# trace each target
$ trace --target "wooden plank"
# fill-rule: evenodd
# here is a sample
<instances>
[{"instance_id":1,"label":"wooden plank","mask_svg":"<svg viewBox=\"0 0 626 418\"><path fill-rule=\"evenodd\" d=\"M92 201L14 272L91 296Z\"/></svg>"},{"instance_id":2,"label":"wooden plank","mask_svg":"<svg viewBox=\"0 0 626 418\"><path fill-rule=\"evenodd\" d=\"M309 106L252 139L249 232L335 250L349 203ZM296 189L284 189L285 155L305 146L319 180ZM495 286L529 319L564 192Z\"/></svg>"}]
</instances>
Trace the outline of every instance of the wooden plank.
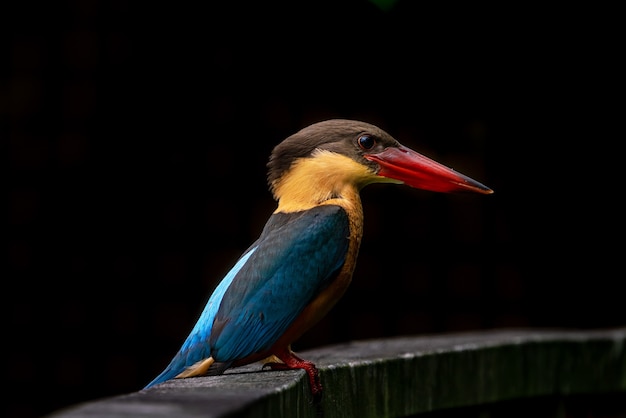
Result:
<instances>
[{"instance_id":1,"label":"wooden plank","mask_svg":"<svg viewBox=\"0 0 626 418\"><path fill-rule=\"evenodd\" d=\"M303 371L277 371L263 370L256 364L229 370L224 376L204 377L168 381L151 389L77 405L51 414L57 418L84 417L155 417L164 416L191 417L371 417L406 416L426 412L530 398L611 393L626 393L626 328L582 331L560 330L496 330L440 335L403 337L379 340L358 341L298 353L304 358L314 361L320 370L324 393L320 402L314 403L310 396L307 379Z\"/></svg>"}]
</instances>

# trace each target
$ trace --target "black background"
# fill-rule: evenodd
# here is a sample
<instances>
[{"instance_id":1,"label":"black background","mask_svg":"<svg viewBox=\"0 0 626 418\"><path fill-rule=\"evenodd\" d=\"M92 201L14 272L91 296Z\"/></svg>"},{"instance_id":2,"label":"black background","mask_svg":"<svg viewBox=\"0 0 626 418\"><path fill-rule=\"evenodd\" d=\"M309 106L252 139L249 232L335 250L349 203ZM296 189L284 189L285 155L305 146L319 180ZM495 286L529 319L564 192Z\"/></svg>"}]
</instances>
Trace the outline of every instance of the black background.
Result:
<instances>
[{"instance_id":1,"label":"black background","mask_svg":"<svg viewBox=\"0 0 626 418\"><path fill-rule=\"evenodd\" d=\"M2 141L7 157L7 280L3 281L9 327L4 334L4 416L38 416L78 402L139 390L163 369L186 336L218 281L259 233L275 205L267 189L265 163L274 144L312 122L335 117L359 119L381 126L399 141L495 189L495 195L441 195L393 185L373 185L363 190L365 235L352 287L327 317L293 346L296 351L353 339L511 327L603 328L626 325L622 280L621 142L624 138L610 127L624 119L615 24L612 10L460 6L427 7L409 0L399 0L387 10L367 1L306 1L289 4L258 2L152 3L95 0L41 4L22 2L7 11L6 62L2 70Z\"/></svg>"}]
</instances>

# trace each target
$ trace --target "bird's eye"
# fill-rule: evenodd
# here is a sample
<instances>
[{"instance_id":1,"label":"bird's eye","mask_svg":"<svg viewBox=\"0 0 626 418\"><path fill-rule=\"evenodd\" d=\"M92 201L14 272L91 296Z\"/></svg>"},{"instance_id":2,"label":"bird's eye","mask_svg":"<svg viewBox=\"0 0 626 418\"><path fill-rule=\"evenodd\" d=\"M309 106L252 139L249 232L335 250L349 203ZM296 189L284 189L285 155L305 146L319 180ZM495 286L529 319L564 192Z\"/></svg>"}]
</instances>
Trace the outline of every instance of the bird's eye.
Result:
<instances>
[{"instance_id":1,"label":"bird's eye","mask_svg":"<svg viewBox=\"0 0 626 418\"><path fill-rule=\"evenodd\" d=\"M376 141L372 136L368 135L361 135L358 139L358 143L361 148L365 150L370 150L376 145Z\"/></svg>"}]
</instances>

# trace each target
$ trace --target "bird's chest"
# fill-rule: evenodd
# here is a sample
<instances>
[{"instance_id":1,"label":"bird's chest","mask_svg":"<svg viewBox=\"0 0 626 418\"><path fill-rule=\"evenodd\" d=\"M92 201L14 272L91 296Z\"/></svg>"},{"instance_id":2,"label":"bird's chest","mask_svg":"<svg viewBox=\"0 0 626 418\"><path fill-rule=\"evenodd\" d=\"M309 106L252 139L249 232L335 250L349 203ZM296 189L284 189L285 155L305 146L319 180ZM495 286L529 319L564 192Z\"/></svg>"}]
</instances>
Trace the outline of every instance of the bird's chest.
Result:
<instances>
[{"instance_id":1,"label":"bird's chest","mask_svg":"<svg viewBox=\"0 0 626 418\"><path fill-rule=\"evenodd\" d=\"M356 263L363 234L363 211L358 194L356 199L337 199L329 200L327 204L334 204L342 206L348 215L349 227L350 232L348 250L343 265L338 274L336 279L332 283L329 290L332 295L329 299L330 306L334 304L344 293L351 282Z\"/></svg>"}]
</instances>

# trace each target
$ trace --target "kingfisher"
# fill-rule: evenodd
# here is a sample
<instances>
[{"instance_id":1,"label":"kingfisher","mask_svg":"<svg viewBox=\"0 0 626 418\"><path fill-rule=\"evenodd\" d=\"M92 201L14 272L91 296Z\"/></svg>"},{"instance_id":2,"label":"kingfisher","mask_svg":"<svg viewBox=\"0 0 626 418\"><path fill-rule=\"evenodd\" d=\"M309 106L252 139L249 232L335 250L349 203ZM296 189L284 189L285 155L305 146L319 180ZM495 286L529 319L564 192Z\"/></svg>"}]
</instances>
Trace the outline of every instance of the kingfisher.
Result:
<instances>
[{"instance_id":1,"label":"kingfisher","mask_svg":"<svg viewBox=\"0 0 626 418\"><path fill-rule=\"evenodd\" d=\"M341 119L331 119L312 124L286 138L273 149L267 164L269 188L277 204L258 238L241 256L216 287L188 336L169 364L145 389L170 379L221 374L230 368L258 362L274 370L303 369L307 374L313 398L319 397L323 390L315 363L301 358L290 349L293 343L329 312L347 290L352 278L363 234L363 212L359 190L372 183L395 183L435 192L470 192L482 194L494 193L490 188L401 144L381 128L361 121Z\"/></svg>"}]
</instances>

